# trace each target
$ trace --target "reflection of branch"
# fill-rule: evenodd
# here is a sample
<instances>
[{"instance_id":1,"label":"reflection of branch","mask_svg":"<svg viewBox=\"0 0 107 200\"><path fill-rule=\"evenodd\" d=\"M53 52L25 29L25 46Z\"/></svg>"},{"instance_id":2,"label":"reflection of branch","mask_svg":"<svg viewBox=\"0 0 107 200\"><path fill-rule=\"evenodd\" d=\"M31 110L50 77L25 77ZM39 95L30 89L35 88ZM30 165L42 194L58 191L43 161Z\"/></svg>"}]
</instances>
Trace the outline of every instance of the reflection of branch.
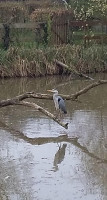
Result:
<instances>
[{"instance_id":1,"label":"reflection of branch","mask_svg":"<svg viewBox=\"0 0 107 200\"><path fill-rule=\"evenodd\" d=\"M0 121L0 127L5 130L10 132L12 135L17 137L18 138L23 140L24 141L29 143L33 145L40 145L48 143L52 143L53 141L53 143L64 142L68 137L69 136L65 135L57 137L51 137L45 138L47 137L34 138L30 138L25 135L24 134L24 133L10 127L4 123Z\"/></svg>"},{"instance_id":2,"label":"reflection of branch","mask_svg":"<svg viewBox=\"0 0 107 200\"><path fill-rule=\"evenodd\" d=\"M86 147L82 146L79 142L74 140L75 141L71 141L72 144L76 146L89 156L96 159L97 160L98 160L103 163L107 163L107 160L100 158L92 153L90 152L89 151Z\"/></svg>"},{"instance_id":3,"label":"reflection of branch","mask_svg":"<svg viewBox=\"0 0 107 200\"><path fill-rule=\"evenodd\" d=\"M65 142L73 144L75 146L85 153L89 156L96 159L97 160L103 163L107 163L107 160L105 159L100 158L92 153L90 152L89 151L86 147L82 146L78 141L78 138L69 138L68 135L63 135L56 137L46 137L34 138L30 138L24 135L23 133L12 128L11 128L4 123L0 122L0 127L5 130L9 131L10 133L18 138L23 140L24 141L33 145L41 145L49 143L56 143Z\"/></svg>"}]
</instances>

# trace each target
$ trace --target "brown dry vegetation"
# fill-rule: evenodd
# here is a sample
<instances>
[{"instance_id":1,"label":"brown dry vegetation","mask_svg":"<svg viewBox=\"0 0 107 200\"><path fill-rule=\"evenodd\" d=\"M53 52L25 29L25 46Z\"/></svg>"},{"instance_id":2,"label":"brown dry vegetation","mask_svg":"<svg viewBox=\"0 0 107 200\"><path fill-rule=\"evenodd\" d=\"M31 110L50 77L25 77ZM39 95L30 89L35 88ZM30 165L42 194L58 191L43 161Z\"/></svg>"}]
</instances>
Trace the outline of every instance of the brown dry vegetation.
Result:
<instances>
[{"instance_id":1,"label":"brown dry vegetation","mask_svg":"<svg viewBox=\"0 0 107 200\"><path fill-rule=\"evenodd\" d=\"M81 45L63 45L58 47L56 46L47 47L42 45L42 49L38 49L32 45L32 47L28 47L18 46L13 45L6 51L1 48L0 51L0 78L7 77L27 77L25 76L33 77L50 75L61 74L67 74L71 73L65 69L63 69L55 64L55 59L59 60L69 66L72 70L86 73L94 72L107 71L107 46L101 45L103 46L96 45L96 44L90 47L84 48L82 43ZM21 2L9 1L4 2L0 2L0 18L2 23L7 22L13 16L13 22L23 22L28 21L32 19L36 22L36 19L42 15L42 21L45 14L51 13L51 17L55 13L57 9L51 0L42 0L38 1L34 0ZM57 13L60 14L60 10L59 8ZM32 36L30 36L30 43L32 39ZM52 8L50 13L50 7ZM63 9L61 9L61 12L63 12ZM27 35L25 33L24 37ZM35 11L36 8L36 13Z\"/></svg>"},{"instance_id":2,"label":"brown dry vegetation","mask_svg":"<svg viewBox=\"0 0 107 200\"><path fill-rule=\"evenodd\" d=\"M107 67L106 56L107 48L105 47L102 52L101 48L96 46L92 47L90 47L87 49L82 49L81 46L77 46L65 45L67 46L56 47L50 48L48 47L44 49L39 49L37 50L36 48L30 49L20 49L11 47L9 50L4 53L0 52L1 53L0 58L1 56L0 64L1 62L0 69L0 77L24 77L28 76L29 77L33 77L60 74L69 74L69 71L60 67L58 67L55 63L55 59L61 61L69 66L72 70L73 71L77 70L80 72L88 73L95 72L107 71Z\"/></svg>"},{"instance_id":3,"label":"brown dry vegetation","mask_svg":"<svg viewBox=\"0 0 107 200\"><path fill-rule=\"evenodd\" d=\"M19 22L28 21L30 20L30 16L32 12L36 9L43 8L51 8L56 7L54 8L58 7L58 4L54 2L56 1L46 0L38 0L40 1L35 0L19 1L12 1L6 0L8 1L1 1L0 4L0 23L4 22L6 23L9 19L9 18L13 16L14 18L13 22Z\"/></svg>"}]
</instances>

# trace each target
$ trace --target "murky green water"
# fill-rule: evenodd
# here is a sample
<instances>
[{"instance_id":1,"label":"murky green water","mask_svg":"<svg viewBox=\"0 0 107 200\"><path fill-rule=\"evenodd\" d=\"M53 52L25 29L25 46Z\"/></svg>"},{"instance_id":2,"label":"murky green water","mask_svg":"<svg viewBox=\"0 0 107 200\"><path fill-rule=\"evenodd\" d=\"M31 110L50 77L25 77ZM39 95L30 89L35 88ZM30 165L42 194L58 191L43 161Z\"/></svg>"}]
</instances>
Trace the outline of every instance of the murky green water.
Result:
<instances>
[{"instance_id":1,"label":"murky green water","mask_svg":"<svg viewBox=\"0 0 107 200\"><path fill-rule=\"evenodd\" d=\"M0 109L0 200L107 200L107 85L102 85L91 90L86 94L82 95L79 99L82 103L66 101L68 113L63 120L69 123L69 128L66 130L47 117L31 108L16 106L6 107ZM88 85L91 81L83 80L70 80L66 77L51 77L47 78L29 79L14 79L0 80L0 100L10 98L28 91L34 91L42 93L46 93L46 90L57 87L60 93L67 94L71 94ZM54 105L52 101L40 100L33 100L35 99L29 101L35 102L44 107L50 112L54 112ZM101 78L107 78L107 76L103 74Z\"/></svg>"}]
</instances>

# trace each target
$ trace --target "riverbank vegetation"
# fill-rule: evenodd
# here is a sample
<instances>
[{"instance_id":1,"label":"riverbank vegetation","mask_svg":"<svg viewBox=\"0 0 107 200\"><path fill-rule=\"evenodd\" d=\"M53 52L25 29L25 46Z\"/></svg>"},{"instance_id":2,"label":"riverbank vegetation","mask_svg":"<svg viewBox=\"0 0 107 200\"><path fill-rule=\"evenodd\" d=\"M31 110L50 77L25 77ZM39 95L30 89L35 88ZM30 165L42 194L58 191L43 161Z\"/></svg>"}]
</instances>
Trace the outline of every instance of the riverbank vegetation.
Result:
<instances>
[{"instance_id":1,"label":"riverbank vegetation","mask_svg":"<svg viewBox=\"0 0 107 200\"><path fill-rule=\"evenodd\" d=\"M51 75L66 74L73 73L73 71L77 71L82 73L103 72L107 72L107 26L105 21L107 8L105 1L103 3L98 0L88 0L87 3L82 0L80 4L79 1L67 1L67 4L61 3L61 4L56 1L54 3L50 0L40 1L41 2L31 0L33 1L20 1L18 2L14 1L0 2L1 18L1 23L4 27L4 33L1 27L0 50L0 78L11 77L27 77L25 76L33 77ZM69 70L62 68L56 64L55 59L65 64L71 68L71 73ZM100 19L100 24L93 28L93 26L86 23L86 20L91 20L93 25L93 19L98 20ZM83 25L79 26L75 25L80 19ZM75 20L74 25L70 24L71 20ZM39 23L35 29L34 23ZM13 24L18 24L19 29ZM56 19L59 19L56 24ZM26 26L31 28L27 29ZM66 24L64 19L66 19ZM61 25L59 26L59 21Z\"/></svg>"},{"instance_id":2,"label":"riverbank vegetation","mask_svg":"<svg viewBox=\"0 0 107 200\"><path fill-rule=\"evenodd\" d=\"M102 48L100 47L102 46L94 45L85 49L83 48L79 45L66 45L64 46L50 48L50 47L40 49L32 48L17 48L11 47L6 51L2 49L1 51L0 49L0 61L1 65L0 70L0 77L21 77L28 76L32 77L41 76L60 74L70 74L67 70L57 66L54 60L58 60L66 64L72 69L76 70L80 72L88 73L97 72L102 72L107 71L107 45Z\"/></svg>"}]
</instances>

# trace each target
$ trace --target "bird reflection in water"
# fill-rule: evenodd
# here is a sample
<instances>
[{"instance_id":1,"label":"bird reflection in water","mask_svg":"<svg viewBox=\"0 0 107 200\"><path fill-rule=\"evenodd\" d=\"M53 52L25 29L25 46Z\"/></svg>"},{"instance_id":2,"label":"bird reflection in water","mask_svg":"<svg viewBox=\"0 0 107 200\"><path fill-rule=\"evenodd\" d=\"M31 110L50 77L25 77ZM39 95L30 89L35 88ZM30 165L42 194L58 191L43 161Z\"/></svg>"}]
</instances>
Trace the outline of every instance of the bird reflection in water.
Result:
<instances>
[{"instance_id":1,"label":"bird reflection in water","mask_svg":"<svg viewBox=\"0 0 107 200\"><path fill-rule=\"evenodd\" d=\"M58 164L59 164L64 160L66 147L67 147L67 144L63 144L61 148L61 145L60 145L58 150L55 155L53 164L54 166L54 171L56 171L60 168L58 168Z\"/></svg>"}]
</instances>

